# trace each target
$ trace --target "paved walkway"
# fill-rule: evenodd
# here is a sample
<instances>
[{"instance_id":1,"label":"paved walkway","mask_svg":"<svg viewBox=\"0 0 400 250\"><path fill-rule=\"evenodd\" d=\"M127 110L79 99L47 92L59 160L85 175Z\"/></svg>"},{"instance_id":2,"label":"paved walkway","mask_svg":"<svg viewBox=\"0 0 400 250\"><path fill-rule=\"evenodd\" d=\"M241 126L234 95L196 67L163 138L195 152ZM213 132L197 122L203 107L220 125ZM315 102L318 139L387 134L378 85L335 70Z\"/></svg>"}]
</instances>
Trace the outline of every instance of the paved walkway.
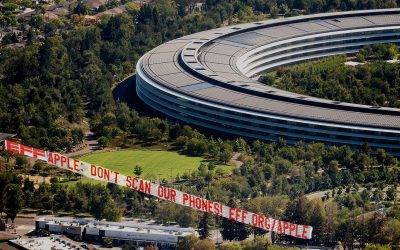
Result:
<instances>
[{"instance_id":1,"label":"paved walkway","mask_svg":"<svg viewBox=\"0 0 400 250\"><path fill-rule=\"evenodd\" d=\"M69 157L70 157L87 154L97 150L98 144L98 142L93 133L93 132L90 131L85 134L85 138L84 142L83 142L85 146L78 150L70 153L64 154Z\"/></svg>"},{"instance_id":2,"label":"paved walkway","mask_svg":"<svg viewBox=\"0 0 400 250\"><path fill-rule=\"evenodd\" d=\"M238 168L240 168L243 164L243 162L237 159L240 157L241 153L237 152L235 153L234 154L231 160L230 159L230 163L232 163Z\"/></svg>"}]
</instances>

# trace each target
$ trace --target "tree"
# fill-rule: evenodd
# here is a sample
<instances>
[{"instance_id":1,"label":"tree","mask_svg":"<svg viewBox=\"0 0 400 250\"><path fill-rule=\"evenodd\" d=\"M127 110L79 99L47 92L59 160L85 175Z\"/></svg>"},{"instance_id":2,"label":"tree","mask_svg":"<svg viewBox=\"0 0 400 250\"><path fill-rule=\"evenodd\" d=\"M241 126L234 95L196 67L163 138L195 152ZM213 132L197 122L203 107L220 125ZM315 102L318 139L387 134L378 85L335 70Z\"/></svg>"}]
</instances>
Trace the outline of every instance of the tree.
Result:
<instances>
[{"instance_id":1,"label":"tree","mask_svg":"<svg viewBox=\"0 0 400 250\"><path fill-rule=\"evenodd\" d=\"M188 227L192 225L196 220L197 213L196 215L194 211L194 210L188 207L179 207L179 211L177 213L175 217L175 221L177 222L179 226L184 227Z\"/></svg>"},{"instance_id":2,"label":"tree","mask_svg":"<svg viewBox=\"0 0 400 250\"><path fill-rule=\"evenodd\" d=\"M134 174L138 177L140 177L141 173L142 175L143 169L140 165L136 165L134 169Z\"/></svg>"},{"instance_id":3,"label":"tree","mask_svg":"<svg viewBox=\"0 0 400 250\"><path fill-rule=\"evenodd\" d=\"M90 198L89 203L90 207L90 211L96 220L100 220L105 219L112 221L117 221L121 219L122 215L122 210L117 206L115 202L112 198L107 188L101 185L97 185L92 187L91 193L89 196Z\"/></svg>"},{"instance_id":4,"label":"tree","mask_svg":"<svg viewBox=\"0 0 400 250\"><path fill-rule=\"evenodd\" d=\"M246 225L242 223L231 220L226 218L222 218L221 230L221 234L224 240L230 240L228 241L236 240L240 241L245 239L248 237L249 231ZM232 199L228 202L228 206L234 208L236 207L236 202Z\"/></svg>"},{"instance_id":5,"label":"tree","mask_svg":"<svg viewBox=\"0 0 400 250\"><path fill-rule=\"evenodd\" d=\"M383 243L390 244L393 246L398 246L400 243L400 221L395 219L389 219L384 225L382 229L383 241Z\"/></svg>"},{"instance_id":6,"label":"tree","mask_svg":"<svg viewBox=\"0 0 400 250\"><path fill-rule=\"evenodd\" d=\"M204 211L203 216L199 223L199 235L201 240L208 238L210 235L210 228L209 223L210 217L209 219L210 214Z\"/></svg>"},{"instance_id":7,"label":"tree","mask_svg":"<svg viewBox=\"0 0 400 250\"><path fill-rule=\"evenodd\" d=\"M388 245L373 244L369 244L364 248L367 250L391 250L392 248Z\"/></svg>"},{"instance_id":8,"label":"tree","mask_svg":"<svg viewBox=\"0 0 400 250\"><path fill-rule=\"evenodd\" d=\"M313 233L313 241L317 243L317 244L321 244L323 240L323 238L326 234L325 225L326 227L326 216L324 208L322 203L320 202L316 202L312 211L312 213L310 217L310 223L313 227L314 228Z\"/></svg>"},{"instance_id":9,"label":"tree","mask_svg":"<svg viewBox=\"0 0 400 250\"><path fill-rule=\"evenodd\" d=\"M42 161L37 160L34 165L33 167L36 173L39 174L41 172L43 165L44 165Z\"/></svg>"},{"instance_id":10,"label":"tree","mask_svg":"<svg viewBox=\"0 0 400 250\"><path fill-rule=\"evenodd\" d=\"M308 200L305 196L301 196L290 203L285 212L285 219L294 223L306 225L310 223L310 221L313 209L314 206L312 202Z\"/></svg>"},{"instance_id":11,"label":"tree","mask_svg":"<svg viewBox=\"0 0 400 250\"><path fill-rule=\"evenodd\" d=\"M113 239L108 237L106 237L102 239L104 240L103 241L104 245L108 247L112 247L113 245Z\"/></svg>"},{"instance_id":12,"label":"tree","mask_svg":"<svg viewBox=\"0 0 400 250\"><path fill-rule=\"evenodd\" d=\"M211 240L205 239L204 240L200 240L195 243L193 249L196 250L213 250L215 249L215 245L214 244Z\"/></svg>"},{"instance_id":13,"label":"tree","mask_svg":"<svg viewBox=\"0 0 400 250\"><path fill-rule=\"evenodd\" d=\"M5 187L4 194L4 203L5 211L8 217L11 218L12 223L14 223L14 219L15 219L18 212L19 212L23 205L24 200L23 199L23 193L20 185L14 184L9 184Z\"/></svg>"},{"instance_id":14,"label":"tree","mask_svg":"<svg viewBox=\"0 0 400 250\"><path fill-rule=\"evenodd\" d=\"M241 245L238 243L224 243L217 249L222 250L241 250L243 249Z\"/></svg>"},{"instance_id":15,"label":"tree","mask_svg":"<svg viewBox=\"0 0 400 250\"><path fill-rule=\"evenodd\" d=\"M74 12L75 14L84 15L89 15L91 12L91 8L86 4L80 1L79 1L78 5L75 7Z\"/></svg>"},{"instance_id":16,"label":"tree","mask_svg":"<svg viewBox=\"0 0 400 250\"><path fill-rule=\"evenodd\" d=\"M193 249L195 245L199 240L195 235L190 235L183 237L179 239L177 246L177 250L189 250Z\"/></svg>"},{"instance_id":17,"label":"tree","mask_svg":"<svg viewBox=\"0 0 400 250\"><path fill-rule=\"evenodd\" d=\"M386 192L386 199L390 201L395 201L397 194L396 188L393 186L392 186L388 188Z\"/></svg>"},{"instance_id":18,"label":"tree","mask_svg":"<svg viewBox=\"0 0 400 250\"><path fill-rule=\"evenodd\" d=\"M107 137L103 136L101 136L98 140L98 144L99 148L103 148L107 147L107 146L109 143L109 139Z\"/></svg>"},{"instance_id":19,"label":"tree","mask_svg":"<svg viewBox=\"0 0 400 250\"><path fill-rule=\"evenodd\" d=\"M376 157L379 164L383 165L385 162L386 157L386 153L384 149L378 149L377 152L377 157Z\"/></svg>"}]
</instances>

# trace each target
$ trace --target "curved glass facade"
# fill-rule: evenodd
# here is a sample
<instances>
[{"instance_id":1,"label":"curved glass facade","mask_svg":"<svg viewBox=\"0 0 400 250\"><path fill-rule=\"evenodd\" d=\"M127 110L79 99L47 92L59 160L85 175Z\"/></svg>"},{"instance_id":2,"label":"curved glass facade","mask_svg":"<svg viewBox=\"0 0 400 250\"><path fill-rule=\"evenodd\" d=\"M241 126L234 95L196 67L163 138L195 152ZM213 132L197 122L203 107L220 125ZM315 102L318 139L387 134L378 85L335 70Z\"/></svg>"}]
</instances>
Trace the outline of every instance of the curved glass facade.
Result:
<instances>
[{"instance_id":1,"label":"curved glass facade","mask_svg":"<svg viewBox=\"0 0 400 250\"><path fill-rule=\"evenodd\" d=\"M159 76L146 68L142 58L137 65L137 94L144 102L156 110L178 120L191 124L220 132L249 138L275 141L283 137L290 145L300 141L307 142L323 142L328 145L348 145L354 149L366 142L375 150L381 148L393 155L400 156L400 130L395 125L393 128L359 124L350 122L340 122L287 115L283 113L272 113L251 109L244 106L232 105L209 98L191 94L163 81L157 80ZM355 52L365 45L380 43L400 43L400 26L391 25L385 26L378 27L345 29L341 31L324 32L294 37L268 43L249 49L235 62L238 69L245 75L249 77L255 76L261 72L281 66L321 57ZM175 73L168 67L179 63L176 57L182 47L172 43L168 46L176 46L176 52L173 53L171 65L163 65L166 73L164 77L169 79L176 74L187 77L180 72ZM193 85L210 85L214 83L205 81ZM189 81L195 81L191 78L183 78ZM162 58L161 65L166 59ZM330 108L325 108L328 113ZM182 80L177 78L176 82Z\"/></svg>"}]
</instances>

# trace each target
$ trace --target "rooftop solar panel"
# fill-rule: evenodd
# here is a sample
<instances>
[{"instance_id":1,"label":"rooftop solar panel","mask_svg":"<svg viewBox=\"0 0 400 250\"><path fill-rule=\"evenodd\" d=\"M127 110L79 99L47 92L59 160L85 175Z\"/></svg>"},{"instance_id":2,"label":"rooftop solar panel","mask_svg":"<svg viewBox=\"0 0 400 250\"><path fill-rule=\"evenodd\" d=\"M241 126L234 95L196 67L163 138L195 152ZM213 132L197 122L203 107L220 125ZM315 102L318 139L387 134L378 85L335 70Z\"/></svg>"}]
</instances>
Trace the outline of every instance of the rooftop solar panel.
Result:
<instances>
[{"instance_id":1,"label":"rooftop solar panel","mask_svg":"<svg viewBox=\"0 0 400 250\"><path fill-rule=\"evenodd\" d=\"M165 62L165 63L152 64L148 65L148 66L154 74L158 75L159 76L175 73L182 72L174 63L169 62Z\"/></svg>"},{"instance_id":2,"label":"rooftop solar panel","mask_svg":"<svg viewBox=\"0 0 400 250\"><path fill-rule=\"evenodd\" d=\"M210 87L212 88L208 88L195 91L193 92L197 95L207 96L207 97L212 99L219 100L223 99L229 102L235 101L237 100L245 97L246 96L241 93L240 93L222 88L223 87Z\"/></svg>"},{"instance_id":3,"label":"rooftop solar panel","mask_svg":"<svg viewBox=\"0 0 400 250\"><path fill-rule=\"evenodd\" d=\"M302 30L306 32L314 32L325 31L330 30L330 29L317 23L311 22L301 22L303 23L298 23L290 24L289 26Z\"/></svg>"},{"instance_id":4,"label":"rooftop solar panel","mask_svg":"<svg viewBox=\"0 0 400 250\"><path fill-rule=\"evenodd\" d=\"M367 16L364 18L376 24L382 25L383 24L400 24L400 15L379 15L375 16Z\"/></svg>"},{"instance_id":5,"label":"rooftop solar panel","mask_svg":"<svg viewBox=\"0 0 400 250\"><path fill-rule=\"evenodd\" d=\"M187 86L195 84L203 83L203 81L199 79L195 78L191 76L186 73L178 72L180 73L176 73L168 75L165 75L161 78L166 82L174 86L179 87Z\"/></svg>"},{"instance_id":6,"label":"rooftop solar panel","mask_svg":"<svg viewBox=\"0 0 400 250\"><path fill-rule=\"evenodd\" d=\"M224 39L226 40L247 45L249 45L253 46L262 42L264 42L268 40L268 38L271 39L273 38L265 35L260 34L256 32L247 32L243 34L234 35L226 38Z\"/></svg>"},{"instance_id":7,"label":"rooftop solar panel","mask_svg":"<svg viewBox=\"0 0 400 250\"><path fill-rule=\"evenodd\" d=\"M214 85L207 83L203 82L203 83L194 84L182 87L179 89L189 92L199 90L207 88L213 87Z\"/></svg>"},{"instance_id":8,"label":"rooftop solar panel","mask_svg":"<svg viewBox=\"0 0 400 250\"><path fill-rule=\"evenodd\" d=\"M330 20L326 20L326 22L342 28L355 27L369 26L373 24L372 22L368 20L361 17L353 17L349 18L339 18Z\"/></svg>"},{"instance_id":9,"label":"rooftop solar panel","mask_svg":"<svg viewBox=\"0 0 400 250\"><path fill-rule=\"evenodd\" d=\"M305 31L293 27L287 26L280 26L278 27L266 28L258 30L255 31L255 32L260 34L265 35L276 38L290 37L293 36L306 33Z\"/></svg>"},{"instance_id":10,"label":"rooftop solar panel","mask_svg":"<svg viewBox=\"0 0 400 250\"><path fill-rule=\"evenodd\" d=\"M231 54L236 52L242 49L242 48L236 46L224 44L220 44L216 43L218 44L214 44L205 50L208 52L214 53L216 54L231 55Z\"/></svg>"}]
</instances>

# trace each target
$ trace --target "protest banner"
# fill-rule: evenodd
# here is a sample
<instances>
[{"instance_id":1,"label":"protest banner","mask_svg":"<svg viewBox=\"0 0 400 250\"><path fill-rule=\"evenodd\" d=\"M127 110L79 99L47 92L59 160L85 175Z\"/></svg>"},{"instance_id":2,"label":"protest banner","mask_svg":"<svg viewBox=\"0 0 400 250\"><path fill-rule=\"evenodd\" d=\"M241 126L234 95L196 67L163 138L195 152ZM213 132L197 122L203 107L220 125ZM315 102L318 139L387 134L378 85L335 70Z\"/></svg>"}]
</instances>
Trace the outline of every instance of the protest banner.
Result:
<instances>
[{"instance_id":1,"label":"protest banner","mask_svg":"<svg viewBox=\"0 0 400 250\"><path fill-rule=\"evenodd\" d=\"M70 158L57 153L42 150L27 146L14 142L5 140L5 150L11 152L43 161L54 166L71 171L92 179L104 181L133 189L146 194L184 206L190 207L197 210L220 216L258 228L303 239L311 239L313 227L306 225L300 225L275 219L268 216L254 213L240 209L226 206L220 203L192 195L178 190L163 186L153 182L117 172L103 167L83 162L79 160Z\"/></svg>"}]
</instances>

